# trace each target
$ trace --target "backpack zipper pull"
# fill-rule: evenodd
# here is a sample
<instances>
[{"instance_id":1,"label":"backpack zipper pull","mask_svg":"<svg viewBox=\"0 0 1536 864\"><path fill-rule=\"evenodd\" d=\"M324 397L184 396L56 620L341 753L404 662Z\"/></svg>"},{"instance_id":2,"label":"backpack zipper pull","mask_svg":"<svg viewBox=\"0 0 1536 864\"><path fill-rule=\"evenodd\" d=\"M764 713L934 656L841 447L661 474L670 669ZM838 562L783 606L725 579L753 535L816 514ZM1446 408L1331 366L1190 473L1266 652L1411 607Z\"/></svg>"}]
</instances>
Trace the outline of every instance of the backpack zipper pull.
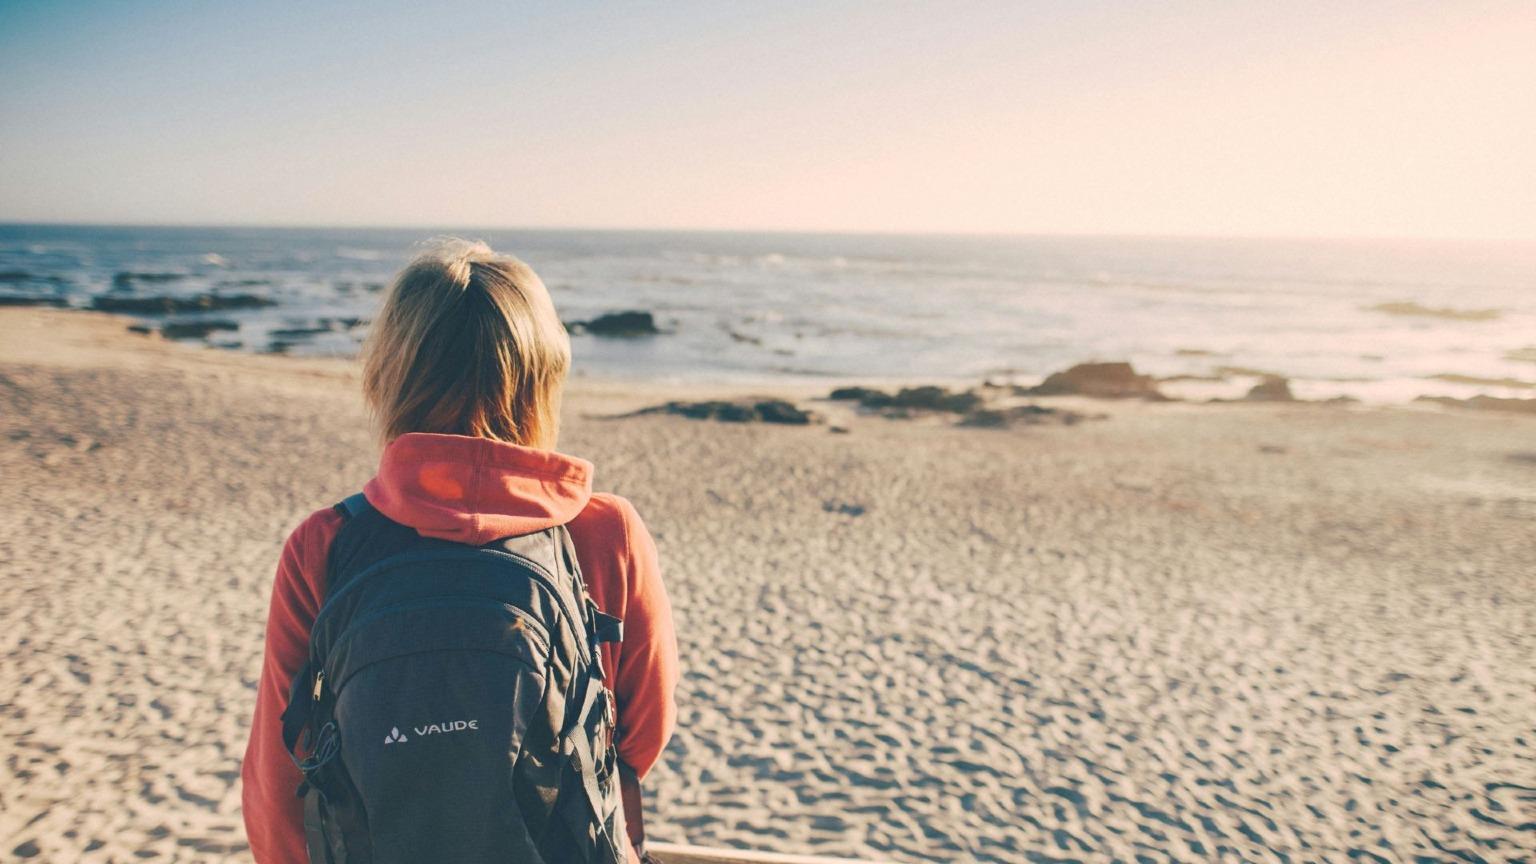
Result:
<instances>
[{"instance_id":1,"label":"backpack zipper pull","mask_svg":"<svg viewBox=\"0 0 1536 864\"><path fill-rule=\"evenodd\" d=\"M316 675L312 693L312 700L318 702L321 696L324 682L325 671L322 668Z\"/></svg>"}]
</instances>

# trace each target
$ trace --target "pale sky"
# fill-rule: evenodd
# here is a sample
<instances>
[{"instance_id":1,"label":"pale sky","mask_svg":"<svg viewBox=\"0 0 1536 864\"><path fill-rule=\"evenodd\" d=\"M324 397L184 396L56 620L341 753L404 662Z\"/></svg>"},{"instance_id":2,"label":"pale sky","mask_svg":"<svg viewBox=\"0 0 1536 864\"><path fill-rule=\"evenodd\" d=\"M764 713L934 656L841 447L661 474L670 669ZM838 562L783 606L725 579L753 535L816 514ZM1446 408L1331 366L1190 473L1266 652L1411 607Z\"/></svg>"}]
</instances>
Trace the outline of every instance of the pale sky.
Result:
<instances>
[{"instance_id":1,"label":"pale sky","mask_svg":"<svg viewBox=\"0 0 1536 864\"><path fill-rule=\"evenodd\" d=\"M1536 238L1536 0L1416 2L1179 2L469 3L432 10L427 3L0 2L0 221L508 227L533 226L948 232Z\"/></svg>"}]
</instances>

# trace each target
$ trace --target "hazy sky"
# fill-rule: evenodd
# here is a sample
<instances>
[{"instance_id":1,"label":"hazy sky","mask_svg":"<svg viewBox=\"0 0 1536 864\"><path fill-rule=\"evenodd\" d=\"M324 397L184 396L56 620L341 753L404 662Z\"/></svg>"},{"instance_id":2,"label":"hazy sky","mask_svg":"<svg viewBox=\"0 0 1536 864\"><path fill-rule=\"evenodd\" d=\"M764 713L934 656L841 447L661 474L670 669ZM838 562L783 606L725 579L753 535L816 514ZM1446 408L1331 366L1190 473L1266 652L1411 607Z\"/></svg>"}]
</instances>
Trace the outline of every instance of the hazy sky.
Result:
<instances>
[{"instance_id":1,"label":"hazy sky","mask_svg":"<svg viewBox=\"0 0 1536 864\"><path fill-rule=\"evenodd\" d=\"M425 2L0 2L0 220L452 226L686 227L768 229L1536 238L1536 2L1162 2L470 3L432 8Z\"/></svg>"}]
</instances>

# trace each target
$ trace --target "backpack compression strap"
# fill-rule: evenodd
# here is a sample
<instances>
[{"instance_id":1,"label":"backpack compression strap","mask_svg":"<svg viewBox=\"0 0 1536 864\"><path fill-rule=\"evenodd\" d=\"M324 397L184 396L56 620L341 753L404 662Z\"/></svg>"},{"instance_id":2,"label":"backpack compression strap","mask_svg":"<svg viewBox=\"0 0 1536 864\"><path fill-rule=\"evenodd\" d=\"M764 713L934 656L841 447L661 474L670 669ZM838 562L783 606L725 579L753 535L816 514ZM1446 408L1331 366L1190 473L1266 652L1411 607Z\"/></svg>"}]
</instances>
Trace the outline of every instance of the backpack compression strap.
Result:
<instances>
[{"instance_id":1,"label":"backpack compression strap","mask_svg":"<svg viewBox=\"0 0 1536 864\"><path fill-rule=\"evenodd\" d=\"M644 811L642 790L636 774L632 768L620 758L617 762L621 795L621 803L628 832L632 839L624 838L632 845L643 864L651 864L657 860L645 850L646 842L644 824Z\"/></svg>"}]
</instances>

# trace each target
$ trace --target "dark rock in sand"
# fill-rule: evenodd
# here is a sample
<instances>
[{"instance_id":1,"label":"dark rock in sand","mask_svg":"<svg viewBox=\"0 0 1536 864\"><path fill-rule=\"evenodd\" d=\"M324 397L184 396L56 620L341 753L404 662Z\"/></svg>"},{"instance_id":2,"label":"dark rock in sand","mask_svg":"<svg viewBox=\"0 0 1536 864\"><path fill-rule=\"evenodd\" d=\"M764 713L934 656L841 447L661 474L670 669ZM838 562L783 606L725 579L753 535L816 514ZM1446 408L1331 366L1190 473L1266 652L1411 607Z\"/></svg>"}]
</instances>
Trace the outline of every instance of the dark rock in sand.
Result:
<instances>
[{"instance_id":1,"label":"dark rock in sand","mask_svg":"<svg viewBox=\"0 0 1536 864\"><path fill-rule=\"evenodd\" d=\"M1277 376L1268 376L1249 390L1243 399L1250 401L1292 402L1296 401L1286 378Z\"/></svg>"},{"instance_id":2,"label":"dark rock in sand","mask_svg":"<svg viewBox=\"0 0 1536 864\"><path fill-rule=\"evenodd\" d=\"M118 291L130 290L135 283L152 284L161 284L181 280L187 278L185 274L176 273L119 271L115 274L112 281L113 290Z\"/></svg>"},{"instance_id":3,"label":"dark rock in sand","mask_svg":"<svg viewBox=\"0 0 1536 864\"><path fill-rule=\"evenodd\" d=\"M813 422L814 416L809 412L805 411L786 401L780 400L767 400L756 403L754 407L759 418L764 422L791 425L807 425Z\"/></svg>"},{"instance_id":4,"label":"dark rock in sand","mask_svg":"<svg viewBox=\"0 0 1536 864\"><path fill-rule=\"evenodd\" d=\"M830 399L842 401L856 401L863 407L875 409L886 409L889 416L909 416L910 410L963 413L973 410L982 404L983 398L973 391L951 391L946 388L937 386L922 386L902 389L893 395L877 389L862 387L851 387L839 388L828 394Z\"/></svg>"},{"instance_id":5,"label":"dark rock in sand","mask_svg":"<svg viewBox=\"0 0 1536 864\"><path fill-rule=\"evenodd\" d=\"M781 400L764 400L751 403L739 403L720 400L709 400L700 402L671 402L636 412L640 414L667 413L691 418L736 423L759 422L789 425L807 425L820 421L816 415L798 408L791 403Z\"/></svg>"},{"instance_id":6,"label":"dark rock in sand","mask_svg":"<svg viewBox=\"0 0 1536 864\"><path fill-rule=\"evenodd\" d=\"M1009 412L999 409L981 409L966 415L962 418L958 425L967 427L982 428L1005 428L1010 425L1011 419Z\"/></svg>"},{"instance_id":7,"label":"dark rock in sand","mask_svg":"<svg viewBox=\"0 0 1536 864\"><path fill-rule=\"evenodd\" d=\"M877 408L889 406L892 400L891 395L880 390L858 386L835 388L829 395L829 399L841 401L855 401L864 407Z\"/></svg>"},{"instance_id":8,"label":"dark rock in sand","mask_svg":"<svg viewBox=\"0 0 1536 864\"><path fill-rule=\"evenodd\" d=\"M180 297L163 295L136 297L127 297L104 295L92 298L92 307L98 311L150 315L160 315L225 310L261 308L276 305L273 300L255 295L245 294L200 294Z\"/></svg>"},{"instance_id":9,"label":"dark rock in sand","mask_svg":"<svg viewBox=\"0 0 1536 864\"><path fill-rule=\"evenodd\" d=\"M202 338L215 331L234 331L239 329L238 322L222 319L210 319L206 320L167 321L162 324L159 330L160 334L166 338L173 339L191 339Z\"/></svg>"},{"instance_id":10,"label":"dark rock in sand","mask_svg":"<svg viewBox=\"0 0 1536 864\"><path fill-rule=\"evenodd\" d=\"M982 404L982 397L971 391L952 392L945 388L937 386L923 386L919 387L904 388L895 395L892 404L896 407L945 412L962 413L973 410Z\"/></svg>"},{"instance_id":11,"label":"dark rock in sand","mask_svg":"<svg viewBox=\"0 0 1536 864\"><path fill-rule=\"evenodd\" d=\"M1459 399L1451 397L1421 396L1414 401L1428 402L1476 410L1488 410L1532 414L1536 414L1536 398L1528 399L1495 397L1484 395L1479 395L1466 399Z\"/></svg>"},{"instance_id":12,"label":"dark rock in sand","mask_svg":"<svg viewBox=\"0 0 1536 864\"><path fill-rule=\"evenodd\" d=\"M979 428L1008 428L1014 425L1040 425L1054 423L1064 425L1073 425L1091 417L1078 412L1029 404L1002 408L973 410L966 414L957 425L964 427Z\"/></svg>"},{"instance_id":13,"label":"dark rock in sand","mask_svg":"<svg viewBox=\"0 0 1536 864\"><path fill-rule=\"evenodd\" d=\"M724 422L750 422L756 419L755 411L748 406L722 401L705 401L693 403L672 402L663 407L664 411L693 419L712 419Z\"/></svg>"},{"instance_id":14,"label":"dark rock in sand","mask_svg":"<svg viewBox=\"0 0 1536 864\"><path fill-rule=\"evenodd\" d=\"M1053 373L1038 386L1024 391L1031 395L1078 395L1099 398L1137 398L1155 400L1167 399L1157 389L1152 376L1137 374L1131 364L1125 362L1079 363L1065 371Z\"/></svg>"},{"instance_id":15,"label":"dark rock in sand","mask_svg":"<svg viewBox=\"0 0 1536 864\"><path fill-rule=\"evenodd\" d=\"M653 314L647 311L629 310L604 314L585 322L572 322L568 327L575 332L585 332L596 336L629 337L652 335L662 332L656 326Z\"/></svg>"}]
</instances>

